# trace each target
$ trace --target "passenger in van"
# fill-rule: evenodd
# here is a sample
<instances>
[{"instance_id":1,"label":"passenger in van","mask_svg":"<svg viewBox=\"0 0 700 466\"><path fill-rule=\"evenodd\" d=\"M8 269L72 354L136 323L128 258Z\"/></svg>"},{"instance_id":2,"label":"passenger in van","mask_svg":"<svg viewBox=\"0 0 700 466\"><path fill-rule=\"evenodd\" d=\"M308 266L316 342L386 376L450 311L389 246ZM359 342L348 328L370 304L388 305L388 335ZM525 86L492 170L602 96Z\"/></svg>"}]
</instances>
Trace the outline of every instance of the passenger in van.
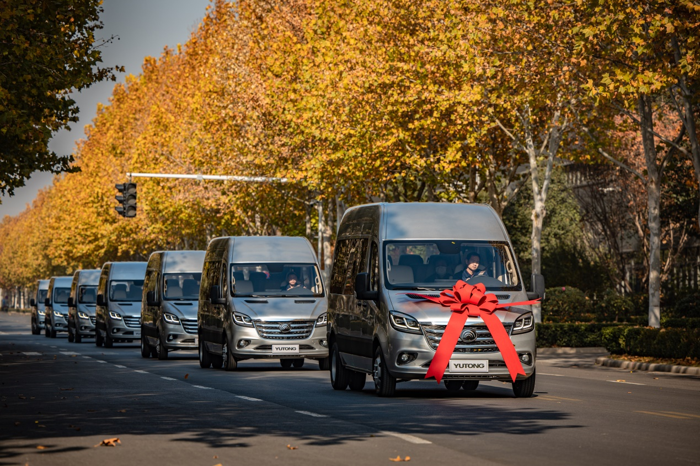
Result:
<instances>
[{"instance_id":1,"label":"passenger in van","mask_svg":"<svg viewBox=\"0 0 700 466\"><path fill-rule=\"evenodd\" d=\"M424 280L427 282L434 282L437 280L446 280L452 278L448 271L447 264L445 260L438 260L436 264L434 273L429 276Z\"/></svg>"},{"instance_id":2,"label":"passenger in van","mask_svg":"<svg viewBox=\"0 0 700 466\"><path fill-rule=\"evenodd\" d=\"M476 252L472 252L466 256L465 263L466 266L463 271L458 272L453 275L453 279L460 279L466 282L477 277L488 276L485 270L479 270L479 266L481 261L480 255Z\"/></svg>"},{"instance_id":3,"label":"passenger in van","mask_svg":"<svg viewBox=\"0 0 700 466\"><path fill-rule=\"evenodd\" d=\"M303 285L298 279L297 275L294 273L290 273L287 277L287 287L286 289L287 291L295 289L306 289Z\"/></svg>"}]
</instances>

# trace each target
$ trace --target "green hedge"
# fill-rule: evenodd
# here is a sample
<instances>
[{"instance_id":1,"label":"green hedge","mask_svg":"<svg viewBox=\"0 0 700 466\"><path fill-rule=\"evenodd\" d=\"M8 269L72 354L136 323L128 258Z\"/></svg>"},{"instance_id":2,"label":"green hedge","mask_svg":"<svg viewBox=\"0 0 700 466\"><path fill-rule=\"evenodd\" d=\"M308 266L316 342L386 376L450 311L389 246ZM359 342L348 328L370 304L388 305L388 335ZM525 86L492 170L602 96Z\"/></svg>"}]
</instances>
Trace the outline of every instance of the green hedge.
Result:
<instances>
[{"instance_id":1,"label":"green hedge","mask_svg":"<svg viewBox=\"0 0 700 466\"><path fill-rule=\"evenodd\" d=\"M607 327L618 328L619 324L585 323L543 323L536 326L536 339L538 347L598 347L603 346L602 335L601 331Z\"/></svg>"},{"instance_id":2,"label":"green hedge","mask_svg":"<svg viewBox=\"0 0 700 466\"><path fill-rule=\"evenodd\" d=\"M661 328L666 328L697 329L700 328L700 318L694 317L688 318L666 317L661 317Z\"/></svg>"},{"instance_id":3,"label":"green hedge","mask_svg":"<svg viewBox=\"0 0 700 466\"><path fill-rule=\"evenodd\" d=\"M602 342L606 349L613 354L627 354L637 356L680 359L691 358L700 358L700 329L682 329L678 328L658 329L639 327L621 327L608 327L601 330Z\"/></svg>"}]
</instances>

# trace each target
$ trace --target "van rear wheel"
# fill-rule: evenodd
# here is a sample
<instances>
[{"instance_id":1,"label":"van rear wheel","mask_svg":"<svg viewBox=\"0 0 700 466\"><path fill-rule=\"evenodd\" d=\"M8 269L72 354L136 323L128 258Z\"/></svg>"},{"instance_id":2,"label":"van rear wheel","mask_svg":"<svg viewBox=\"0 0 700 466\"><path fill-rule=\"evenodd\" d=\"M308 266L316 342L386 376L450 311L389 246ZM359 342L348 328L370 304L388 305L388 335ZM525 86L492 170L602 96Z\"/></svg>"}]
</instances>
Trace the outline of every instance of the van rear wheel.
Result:
<instances>
[{"instance_id":1,"label":"van rear wheel","mask_svg":"<svg viewBox=\"0 0 700 466\"><path fill-rule=\"evenodd\" d=\"M325 357L327 358L320 359L318 360L319 370L329 370L330 366L330 362L329 357Z\"/></svg>"},{"instance_id":2,"label":"van rear wheel","mask_svg":"<svg viewBox=\"0 0 700 466\"><path fill-rule=\"evenodd\" d=\"M141 350L141 354L142 358L150 358L151 354L151 350L150 346L147 341L147 336L143 335L143 331L142 329L141 343L140 341Z\"/></svg>"},{"instance_id":3,"label":"van rear wheel","mask_svg":"<svg viewBox=\"0 0 700 466\"><path fill-rule=\"evenodd\" d=\"M222 355L223 369L226 371L232 371L236 370L237 366L237 361L230 351L229 341L227 335L225 335L223 348L222 349Z\"/></svg>"},{"instance_id":4,"label":"van rear wheel","mask_svg":"<svg viewBox=\"0 0 700 466\"><path fill-rule=\"evenodd\" d=\"M69 343L73 343L75 341L74 334L69 324L68 329L68 341Z\"/></svg>"},{"instance_id":5,"label":"van rear wheel","mask_svg":"<svg viewBox=\"0 0 700 466\"><path fill-rule=\"evenodd\" d=\"M203 341L200 334L199 339L198 351L199 355L199 363L201 368L207 368L211 367L212 363L211 359L211 355L206 349Z\"/></svg>"},{"instance_id":6,"label":"van rear wheel","mask_svg":"<svg viewBox=\"0 0 700 466\"><path fill-rule=\"evenodd\" d=\"M364 389L366 382L366 374L362 372L352 371L349 382L349 388L353 391L361 391Z\"/></svg>"},{"instance_id":7,"label":"van rear wheel","mask_svg":"<svg viewBox=\"0 0 700 466\"><path fill-rule=\"evenodd\" d=\"M76 329L74 333L74 339L75 343L81 343L82 341L82 337L79 331Z\"/></svg>"},{"instance_id":8,"label":"van rear wheel","mask_svg":"<svg viewBox=\"0 0 700 466\"><path fill-rule=\"evenodd\" d=\"M522 397L530 397L533 395L535 386L536 379L536 375L533 370L533 374L525 380L516 380L513 384L513 390L515 397L519 398Z\"/></svg>"},{"instance_id":9,"label":"van rear wheel","mask_svg":"<svg viewBox=\"0 0 700 466\"><path fill-rule=\"evenodd\" d=\"M293 367L296 368L302 368L304 364L304 359L302 358L298 358L300 359L296 359L292 360Z\"/></svg>"},{"instance_id":10,"label":"van rear wheel","mask_svg":"<svg viewBox=\"0 0 700 466\"><path fill-rule=\"evenodd\" d=\"M32 319L31 322L31 327L32 335L36 335L40 334L40 330L37 324L35 319Z\"/></svg>"},{"instance_id":11,"label":"van rear wheel","mask_svg":"<svg viewBox=\"0 0 700 466\"><path fill-rule=\"evenodd\" d=\"M45 327L44 332L46 338L50 338L50 328L48 323L45 323Z\"/></svg>"},{"instance_id":12,"label":"van rear wheel","mask_svg":"<svg viewBox=\"0 0 700 466\"><path fill-rule=\"evenodd\" d=\"M395 395L396 382L396 378L389 374L384 360L382 351L380 346L376 347L373 365L373 377L375 385L375 391L378 396L383 397L391 397Z\"/></svg>"},{"instance_id":13,"label":"van rear wheel","mask_svg":"<svg viewBox=\"0 0 700 466\"><path fill-rule=\"evenodd\" d=\"M349 371L343 365L339 353L337 343L334 343L330 355L330 376L333 389L338 390L344 390L348 387L350 376Z\"/></svg>"},{"instance_id":14,"label":"van rear wheel","mask_svg":"<svg viewBox=\"0 0 700 466\"><path fill-rule=\"evenodd\" d=\"M290 369L292 366L293 360L289 359L281 359L280 362L282 368L285 369Z\"/></svg>"},{"instance_id":15,"label":"van rear wheel","mask_svg":"<svg viewBox=\"0 0 700 466\"><path fill-rule=\"evenodd\" d=\"M462 387L463 383L461 380L445 380L444 383L447 390L451 392L455 392L459 391Z\"/></svg>"},{"instance_id":16,"label":"van rear wheel","mask_svg":"<svg viewBox=\"0 0 700 466\"><path fill-rule=\"evenodd\" d=\"M95 344L97 347L101 347L103 344L103 338L101 332L96 327L96 331Z\"/></svg>"},{"instance_id":17,"label":"van rear wheel","mask_svg":"<svg viewBox=\"0 0 700 466\"><path fill-rule=\"evenodd\" d=\"M479 384L479 380L467 380L463 382L462 387L464 390L471 391L476 390Z\"/></svg>"},{"instance_id":18,"label":"van rear wheel","mask_svg":"<svg viewBox=\"0 0 700 466\"><path fill-rule=\"evenodd\" d=\"M104 339L104 344L105 348L112 348L114 344L114 341L111 336L107 333Z\"/></svg>"}]
</instances>

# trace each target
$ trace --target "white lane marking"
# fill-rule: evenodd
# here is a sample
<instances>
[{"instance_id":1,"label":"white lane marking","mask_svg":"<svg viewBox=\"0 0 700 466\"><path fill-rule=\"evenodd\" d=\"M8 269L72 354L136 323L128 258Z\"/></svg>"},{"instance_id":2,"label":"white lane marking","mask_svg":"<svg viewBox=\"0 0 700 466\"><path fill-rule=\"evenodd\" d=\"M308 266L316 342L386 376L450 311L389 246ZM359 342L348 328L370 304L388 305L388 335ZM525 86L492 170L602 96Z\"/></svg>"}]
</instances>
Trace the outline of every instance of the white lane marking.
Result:
<instances>
[{"instance_id":1,"label":"white lane marking","mask_svg":"<svg viewBox=\"0 0 700 466\"><path fill-rule=\"evenodd\" d=\"M174 378L162 376L161 378L165 380L175 381L176 379Z\"/></svg>"},{"instance_id":2,"label":"white lane marking","mask_svg":"<svg viewBox=\"0 0 700 466\"><path fill-rule=\"evenodd\" d=\"M245 396L235 395L238 398L250 401L263 401L263 400L255 398Z\"/></svg>"},{"instance_id":3,"label":"white lane marking","mask_svg":"<svg viewBox=\"0 0 700 466\"><path fill-rule=\"evenodd\" d=\"M119 365L115 364L114 366L121 369L125 369L126 367L127 366Z\"/></svg>"},{"instance_id":4,"label":"white lane marking","mask_svg":"<svg viewBox=\"0 0 700 466\"><path fill-rule=\"evenodd\" d=\"M92 357L88 356L82 356L83 358L88 359L92 359Z\"/></svg>"},{"instance_id":5,"label":"white lane marking","mask_svg":"<svg viewBox=\"0 0 700 466\"><path fill-rule=\"evenodd\" d=\"M52 348L57 348L57 346L49 346Z\"/></svg>"},{"instance_id":6,"label":"white lane marking","mask_svg":"<svg viewBox=\"0 0 700 466\"><path fill-rule=\"evenodd\" d=\"M310 416L320 418L324 418L329 416L325 415L324 415L306 411L295 411L298 413Z\"/></svg>"},{"instance_id":7,"label":"white lane marking","mask_svg":"<svg viewBox=\"0 0 700 466\"><path fill-rule=\"evenodd\" d=\"M211 389L213 388L209 387L198 385L191 385L194 387L202 389Z\"/></svg>"},{"instance_id":8,"label":"white lane marking","mask_svg":"<svg viewBox=\"0 0 700 466\"><path fill-rule=\"evenodd\" d=\"M60 354L72 356L75 355L80 355L80 353L70 352L60 352Z\"/></svg>"},{"instance_id":9,"label":"white lane marking","mask_svg":"<svg viewBox=\"0 0 700 466\"><path fill-rule=\"evenodd\" d=\"M544 373L538 373L538 375L552 376L559 377L567 377L565 376L560 374Z\"/></svg>"},{"instance_id":10,"label":"white lane marking","mask_svg":"<svg viewBox=\"0 0 700 466\"><path fill-rule=\"evenodd\" d=\"M101 363L106 363L106 361L100 360L95 360L96 362Z\"/></svg>"},{"instance_id":11,"label":"white lane marking","mask_svg":"<svg viewBox=\"0 0 700 466\"><path fill-rule=\"evenodd\" d=\"M150 373L149 372L141 370L134 370L134 372L146 374Z\"/></svg>"},{"instance_id":12,"label":"white lane marking","mask_svg":"<svg viewBox=\"0 0 700 466\"><path fill-rule=\"evenodd\" d=\"M381 431L380 434L397 437L410 443L417 444L433 444L429 441L412 435L388 431Z\"/></svg>"},{"instance_id":13,"label":"white lane marking","mask_svg":"<svg viewBox=\"0 0 700 466\"><path fill-rule=\"evenodd\" d=\"M607 382L618 383L636 385L645 385L647 384L639 383L629 382L622 380L607 380Z\"/></svg>"},{"instance_id":14,"label":"white lane marking","mask_svg":"<svg viewBox=\"0 0 700 466\"><path fill-rule=\"evenodd\" d=\"M42 354L38 352L23 352L22 354L29 356L39 356Z\"/></svg>"}]
</instances>

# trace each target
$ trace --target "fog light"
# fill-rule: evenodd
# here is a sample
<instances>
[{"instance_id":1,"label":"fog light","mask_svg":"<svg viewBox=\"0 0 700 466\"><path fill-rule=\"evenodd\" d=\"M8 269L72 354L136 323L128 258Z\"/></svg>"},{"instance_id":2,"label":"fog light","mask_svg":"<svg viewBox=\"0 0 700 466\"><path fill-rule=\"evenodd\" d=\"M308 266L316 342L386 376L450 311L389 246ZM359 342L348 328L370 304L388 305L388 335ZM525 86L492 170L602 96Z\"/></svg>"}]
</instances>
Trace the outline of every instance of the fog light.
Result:
<instances>
[{"instance_id":1,"label":"fog light","mask_svg":"<svg viewBox=\"0 0 700 466\"><path fill-rule=\"evenodd\" d=\"M176 337L177 336L173 334L169 334L167 338L168 343L169 342L173 341Z\"/></svg>"},{"instance_id":2,"label":"fog light","mask_svg":"<svg viewBox=\"0 0 700 466\"><path fill-rule=\"evenodd\" d=\"M324 340L320 340L320 345L326 348L328 347L328 343L327 340L323 339Z\"/></svg>"},{"instance_id":3,"label":"fog light","mask_svg":"<svg viewBox=\"0 0 700 466\"><path fill-rule=\"evenodd\" d=\"M522 363L529 365L531 364L532 360L531 354L529 353L521 353L520 355L520 359Z\"/></svg>"},{"instance_id":4,"label":"fog light","mask_svg":"<svg viewBox=\"0 0 700 466\"><path fill-rule=\"evenodd\" d=\"M112 333L115 334L117 333L119 329L115 328L112 328Z\"/></svg>"},{"instance_id":5,"label":"fog light","mask_svg":"<svg viewBox=\"0 0 700 466\"><path fill-rule=\"evenodd\" d=\"M250 344L250 340L244 339L242 339L238 341L237 347L240 349L242 349L246 347Z\"/></svg>"},{"instance_id":6,"label":"fog light","mask_svg":"<svg viewBox=\"0 0 700 466\"><path fill-rule=\"evenodd\" d=\"M403 352L401 353L400 353L397 359L397 365L403 365L411 362L417 358L417 354L415 353Z\"/></svg>"}]
</instances>

